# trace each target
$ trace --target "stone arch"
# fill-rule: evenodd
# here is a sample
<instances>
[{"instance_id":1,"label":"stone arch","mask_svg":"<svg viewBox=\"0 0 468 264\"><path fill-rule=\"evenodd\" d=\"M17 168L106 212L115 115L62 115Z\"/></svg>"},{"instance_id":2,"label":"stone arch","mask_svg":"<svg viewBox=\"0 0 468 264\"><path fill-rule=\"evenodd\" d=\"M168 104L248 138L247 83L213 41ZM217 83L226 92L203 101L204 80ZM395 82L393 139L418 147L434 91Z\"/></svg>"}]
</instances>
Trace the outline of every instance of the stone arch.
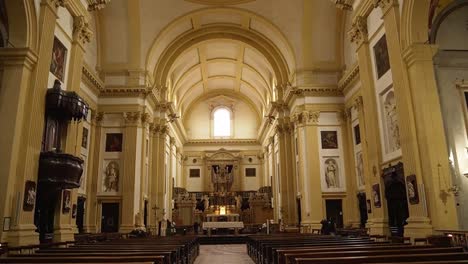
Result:
<instances>
[{"instance_id":1,"label":"stone arch","mask_svg":"<svg viewBox=\"0 0 468 264\"><path fill-rule=\"evenodd\" d=\"M256 50L264 56L273 69L275 81L280 85L286 85L289 81L290 76L295 67L295 56L290 45L280 31L270 22L263 18L248 11L234 8L207 8L190 13L179 18L165 28L160 35L158 35L148 53L146 61L146 68L154 78L153 85L158 88L165 88L167 85L168 74L172 65L176 60L180 54L201 42L216 39L233 40L242 42ZM231 23L217 22L194 29L183 31L177 29L177 23L181 23L184 19L204 15L206 13L215 13L218 12L231 12L246 17L260 21L270 29L274 34L275 40L270 39L258 31L247 29ZM170 41L168 36L171 36Z\"/></svg>"},{"instance_id":2,"label":"stone arch","mask_svg":"<svg viewBox=\"0 0 468 264\"><path fill-rule=\"evenodd\" d=\"M36 51L37 43L37 20L35 8L34 4L34 0L5 0L5 5L7 13L8 19L8 41L10 45L16 48L24 47L28 47Z\"/></svg>"},{"instance_id":3,"label":"stone arch","mask_svg":"<svg viewBox=\"0 0 468 264\"><path fill-rule=\"evenodd\" d=\"M468 6L468 0L458 0L451 3L447 6L438 14L436 18L435 18L429 33L429 40L431 44L435 44L437 39L437 34L443 21L455 11L463 7Z\"/></svg>"},{"instance_id":4,"label":"stone arch","mask_svg":"<svg viewBox=\"0 0 468 264\"><path fill-rule=\"evenodd\" d=\"M426 43L428 40L428 27L429 19L430 1L412 0L408 0L403 2L401 20L401 42L402 50L404 50L410 46L415 43Z\"/></svg>"}]
</instances>

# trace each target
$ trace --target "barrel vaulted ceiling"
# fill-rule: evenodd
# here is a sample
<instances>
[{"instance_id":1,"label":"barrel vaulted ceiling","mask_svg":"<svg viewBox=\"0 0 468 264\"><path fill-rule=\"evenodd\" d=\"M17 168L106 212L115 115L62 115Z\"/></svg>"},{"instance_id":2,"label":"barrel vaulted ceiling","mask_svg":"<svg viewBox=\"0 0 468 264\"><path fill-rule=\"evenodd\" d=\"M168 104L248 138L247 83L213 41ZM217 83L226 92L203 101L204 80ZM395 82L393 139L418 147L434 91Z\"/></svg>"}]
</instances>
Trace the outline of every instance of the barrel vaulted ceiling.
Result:
<instances>
[{"instance_id":1,"label":"barrel vaulted ceiling","mask_svg":"<svg viewBox=\"0 0 468 264\"><path fill-rule=\"evenodd\" d=\"M264 113L270 102L279 99L275 88L279 86L294 85L327 87L335 85L337 73L342 68L338 42L342 40L341 19L334 4L328 0L307 1L303 0L288 1L284 0L240 0L228 3L224 0L114 0L99 14L100 34L100 73L104 78L106 87L110 89L132 86L139 88L152 87L166 92L166 100L175 104L178 114L183 116L195 103L222 95L246 102L257 112L259 121L263 119Z\"/></svg>"}]
</instances>

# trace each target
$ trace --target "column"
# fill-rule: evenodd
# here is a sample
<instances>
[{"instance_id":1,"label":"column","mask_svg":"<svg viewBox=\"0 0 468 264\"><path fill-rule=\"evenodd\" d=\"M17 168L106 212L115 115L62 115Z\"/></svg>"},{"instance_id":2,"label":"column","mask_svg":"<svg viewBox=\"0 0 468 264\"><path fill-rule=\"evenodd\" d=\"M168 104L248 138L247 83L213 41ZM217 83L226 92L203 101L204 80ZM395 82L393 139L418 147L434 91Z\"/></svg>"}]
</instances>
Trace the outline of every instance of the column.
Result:
<instances>
[{"instance_id":1,"label":"column","mask_svg":"<svg viewBox=\"0 0 468 264\"><path fill-rule=\"evenodd\" d=\"M358 16L352 26L350 33L351 42L356 43L360 74L362 101L362 111L359 115L360 124L361 137L364 141L362 146L363 152L364 170L366 175L370 175L369 172L373 175L366 183L366 197L372 200L371 189L373 184L379 184L382 191L383 181L379 175L380 165L382 163L380 138L378 122L378 111L375 96L375 88L373 78L371 56L368 39L367 22L364 17ZM371 234L385 234L389 233L387 216L386 203L382 202L381 208L375 208L372 202L372 213L369 215L368 224Z\"/></svg>"},{"instance_id":2,"label":"column","mask_svg":"<svg viewBox=\"0 0 468 264\"><path fill-rule=\"evenodd\" d=\"M352 128L353 129L352 123L351 110L352 109L348 108L343 112L339 114L342 115L342 120L341 125L343 141L345 168L347 172L346 186L347 194L343 202L343 217L344 225L350 224L355 227L360 227L360 217L357 198L358 189L355 160L354 143Z\"/></svg>"},{"instance_id":3,"label":"column","mask_svg":"<svg viewBox=\"0 0 468 264\"><path fill-rule=\"evenodd\" d=\"M158 183L157 178L159 167L158 161L159 159L159 125L152 123L150 126L151 145L149 154L150 156L150 170L148 182L149 186L149 198L149 222L156 234L158 231L158 224L161 218L162 207L158 203Z\"/></svg>"},{"instance_id":4,"label":"column","mask_svg":"<svg viewBox=\"0 0 468 264\"><path fill-rule=\"evenodd\" d=\"M27 48L9 49L11 48L2 48L0 51L0 61L2 61L3 78L2 78L0 98L0 116L2 119L2 135L0 138L0 179L2 183L0 186L0 218L3 222L4 217L10 217L11 221L11 225L20 224L17 220L21 220L21 213L27 217L25 225L16 227L25 229L23 235L28 237L20 238L23 240L18 242L19 244L38 243L37 235L33 232L35 227L32 220L33 216L33 212L23 212L22 205L23 198L22 193L24 189L24 182L27 180L35 181L37 173L34 175L24 175L21 179L17 179L17 167L25 149L21 149L21 134L24 133L23 126L24 119L27 114L23 109L27 96L27 92L30 85L32 70L37 60L36 54L31 50ZM0 242L8 242L9 232L0 230ZM16 184L19 184L18 188L14 189Z\"/></svg>"},{"instance_id":5,"label":"column","mask_svg":"<svg viewBox=\"0 0 468 264\"><path fill-rule=\"evenodd\" d=\"M281 199L281 206L280 210L281 214L281 218L284 222L285 225L290 225L297 224L297 217L295 197L295 192L294 173L291 169L293 166L294 158L291 143L291 125L288 119L278 121L276 129L279 141L279 151L280 171L279 175Z\"/></svg>"},{"instance_id":6,"label":"column","mask_svg":"<svg viewBox=\"0 0 468 264\"><path fill-rule=\"evenodd\" d=\"M318 139L318 130L317 128L320 112L308 111L305 110L295 114L293 120L294 120L298 136L299 166L299 173L300 189L297 191L300 193L302 217L301 222L303 225L308 226L313 229L320 229L321 225L320 222L324 219L324 214L322 198L320 171L320 163Z\"/></svg>"},{"instance_id":7,"label":"column","mask_svg":"<svg viewBox=\"0 0 468 264\"><path fill-rule=\"evenodd\" d=\"M69 63L68 82L65 88L69 91L74 91L80 94L80 87L84 54L85 52L84 45L89 42L92 34L83 16L74 17L73 30L73 37ZM72 212L64 213L61 210L57 210L54 219L54 242L62 242L74 240L74 233L78 232L75 221L72 217ZM66 141L63 149L65 153L68 153L78 157L80 156L83 123L71 121L68 126ZM71 189L71 204L77 204L77 189ZM62 206L56 206L60 209Z\"/></svg>"},{"instance_id":8,"label":"column","mask_svg":"<svg viewBox=\"0 0 468 264\"><path fill-rule=\"evenodd\" d=\"M4 205L0 213L3 217L11 212L11 224L7 240L10 246L33 244L38 244L38 235L35 231L34 218L34 210L25 212L22 208L25 186L25 182L29 180L37 182L37 175L42 139L42 133L44 129L45 99L48 75L51 59L55 24L57 17L57 8L64 3L59 1L49 0L42 0L40 6L39 25L37 29L40 34L37 53L26 49L15 58L16 61L23 59L25 68L32 72L22 76L19 71L14 72L9 67L3 72L4 76L21 77L14 82L13 78L3 78L2 90L16 89L17 94L7 100L23 108L10 112L15 109L7 109L11 104L6 104L1 108L3 118L3 110L7 110L10 114L14 113L18 116L9 126L17 130L6 132L11 138L3 137L11 143L5 145L10 147L6 149L8 159L2 159L6 166L1 169L9 179L4 181L9 187L3 195L5 199L1 202L13 204L14 209L6 210L9 205ZM2 54L10 49L5 48ZM2 239L6 238L2 231ZM15 103L13 98L17 98ZM35 67L32 67L36 61Z\"/></svg>"},{"instance_id":9,"label":"column","mask_svg":"<svg viewBox=\"0 0 468 264\"><path fill-rule=\"evenodd\" d=\"M141 112L128 112L124 113L125 124L124 133L124 145L123 147L124 151L123 155L124 163L123 161L124 167L123 172L120 176L122 182L121 186L122 190L122 200L121 209L123 213L121 215L121 223L119 231L124 233L132 231L135 227L137 214L139 210L140 188L136 185L137 178L141 179L141 174L139 170L137 170L137 165L140 161L140 156L137 152L138 147L137 146L142 144L141 139Z\"/></svg>"},{"instance_id":10,"label":"column","mask_svg":"<svg viewBox=\"0 0 468 264\"><path fill-rule=\"evenodd\" d=\"M98 232L98 223L101 219L97 211L98 208L97 203L97 195L99 183L98 184L99 176L100 156L102 132L102 128L101 124L104 114L103 112L91 111L91 132L89 145L91 149L90 150L88 160L88 172L87 189L86 187L87 195L85 213L84 228L85 232L94 233Z\"/></svg>"},{"instance_id":11,"label":"column","mask_svg":"<svg viewBox=\"0 0 468 264\"><path fill-rule=\"evenodd\" d=\"M431 228L440 229L453 229L458 227L454 195L449 193L441 186L440 182L450 182L448 156L439 98L434 73L432 59L434 52L433 47L422 44L410 46L403 57L400 42L399 28L400 22L400 15L397 1L376 1L375 6L381 8L387 37L387 43L399 118L399 127L405 175L415 175L418 183L423 183L425 187L419 193L427 192L427 200L417 203L409 203L410 216L408 220L408 224L405 228L405 235L413 237L425 237L433 232ZM428 219L425 205L425 201L430 207L432 219Z\"/></svg>"}]
</instances>

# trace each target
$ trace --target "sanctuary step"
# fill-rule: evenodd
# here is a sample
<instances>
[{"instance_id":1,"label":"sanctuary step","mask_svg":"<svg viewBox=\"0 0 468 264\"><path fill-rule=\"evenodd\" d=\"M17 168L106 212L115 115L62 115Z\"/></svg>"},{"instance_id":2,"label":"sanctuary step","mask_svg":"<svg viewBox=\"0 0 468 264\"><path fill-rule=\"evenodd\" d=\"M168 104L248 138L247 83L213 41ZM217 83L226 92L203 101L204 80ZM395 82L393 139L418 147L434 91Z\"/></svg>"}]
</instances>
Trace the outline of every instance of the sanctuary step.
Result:
<instances>
[{"instance_id":1,"label":"sanctuary step","mask_svg":"<svg viewBox=\"0 0 468 264\"><path fill-rule=\"evenodd\" d=\"M230 244L245 244L247 240L248 236L249 235L211 235L213 236L200 235L199 237L198 235L198 240L199 244L206 245L211 245Z\"/></svg>"}]
</instances>

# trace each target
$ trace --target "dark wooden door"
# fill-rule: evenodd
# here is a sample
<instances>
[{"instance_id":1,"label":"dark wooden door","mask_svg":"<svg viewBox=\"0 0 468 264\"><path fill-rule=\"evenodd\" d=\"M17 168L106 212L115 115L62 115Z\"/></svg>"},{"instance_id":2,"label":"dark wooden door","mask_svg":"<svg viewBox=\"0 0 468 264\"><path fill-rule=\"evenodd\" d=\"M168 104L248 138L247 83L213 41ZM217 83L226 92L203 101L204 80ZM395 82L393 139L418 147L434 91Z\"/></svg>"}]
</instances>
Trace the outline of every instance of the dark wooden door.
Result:
<instances>
[{"instance_id":1,"label":"dark wooden door","mask_svg":"<svg viewBox=\"0 0 468 264\"><path fill-rule=\"evenodd\" d=\"M108 232L118 232L119 226L119 203L102 203L101 232L107 233Z\"/></svg>"},{"instance_id":2,"label":"dark wooden door","mask_svg":"<svg viewBox=\"0 0 468 264\"><path fill-rule=\"evenodd\" d=\"M84 231L84 222L85 206L85 202L86 198L82 197L78 197L77 204L77 208L76 223L79 233L83 233Z\"/></svg>"},{"instance_id":3,"label":"dark wooden door","mask_svg":"<svg viewBox=\"0 0 468 264\"><path fill-rule=\"evenodd\" d=\"M326 200L326 209L327 219L331 220L332 218L335 223L336 223L336 227L339 228L343 228L343 219L342 204L342 200L340 199L329 199L331 200Z\"/></svg>"}]
</instances>

